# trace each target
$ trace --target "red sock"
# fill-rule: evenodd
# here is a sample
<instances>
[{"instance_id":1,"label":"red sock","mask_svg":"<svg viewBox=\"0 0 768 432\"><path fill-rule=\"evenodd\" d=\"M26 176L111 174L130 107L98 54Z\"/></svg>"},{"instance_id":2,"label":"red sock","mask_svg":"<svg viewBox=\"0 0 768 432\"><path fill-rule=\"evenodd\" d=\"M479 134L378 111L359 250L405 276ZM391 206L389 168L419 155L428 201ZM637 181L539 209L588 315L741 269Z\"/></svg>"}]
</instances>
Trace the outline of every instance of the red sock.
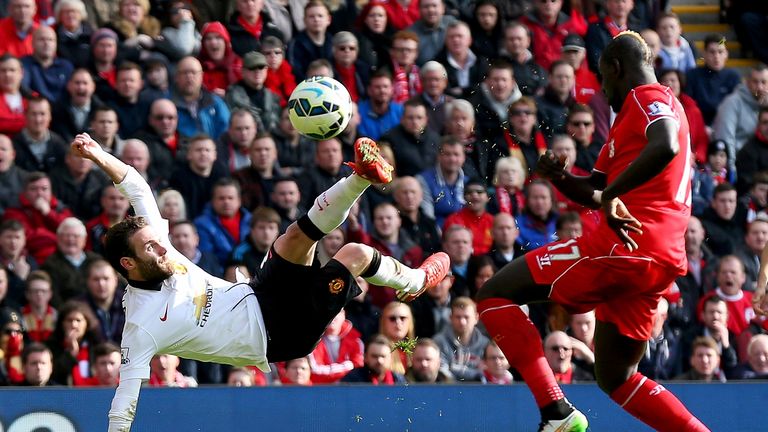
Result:
<instances>
[{"instance_id":1,"label":"red sock","mask_svg":"<svg viewBox=\"0 0 768 432\"><path fill-rule=\"evenodd\" d=\"M628 412L656 430L663 432L667 431L682 432L709 432L709 429L693 416L675 396L661 385L637 372L609 396Z\"/></svg>"},{"instance_id":2,"label":"red sock","mask_svg":"<svg viewBox=\"0 0 768 432\"><path fill-rule=\"evenodd\" d=\"M511 366L515 368L520 373L532 392L539 409L565 397L557 382L544 356L541 337L533 324L519 306L508 300L500 298L492 298L478 302L480 317L491 337L504 353Z\"/></svg>"}]
</instances>

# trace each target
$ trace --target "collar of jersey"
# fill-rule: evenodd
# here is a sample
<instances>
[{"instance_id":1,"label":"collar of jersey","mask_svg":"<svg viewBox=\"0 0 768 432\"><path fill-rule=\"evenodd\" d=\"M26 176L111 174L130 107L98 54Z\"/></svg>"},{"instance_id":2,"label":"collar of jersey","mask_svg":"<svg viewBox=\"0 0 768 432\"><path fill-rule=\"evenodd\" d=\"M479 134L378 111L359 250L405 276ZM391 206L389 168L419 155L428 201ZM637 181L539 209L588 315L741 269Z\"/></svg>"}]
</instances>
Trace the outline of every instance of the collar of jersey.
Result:
<instances>
[{"instance_id":1,"label":"collar of jersey","mask_svg":"<svg viewBox=\"0 0 768 432\"><path fill-rule=\"evenodd\" d=\"M149 290L160 291L164 281L139 281L128 279L129 284L134 287L141 289Z\"/></svg>"}]
</instances>

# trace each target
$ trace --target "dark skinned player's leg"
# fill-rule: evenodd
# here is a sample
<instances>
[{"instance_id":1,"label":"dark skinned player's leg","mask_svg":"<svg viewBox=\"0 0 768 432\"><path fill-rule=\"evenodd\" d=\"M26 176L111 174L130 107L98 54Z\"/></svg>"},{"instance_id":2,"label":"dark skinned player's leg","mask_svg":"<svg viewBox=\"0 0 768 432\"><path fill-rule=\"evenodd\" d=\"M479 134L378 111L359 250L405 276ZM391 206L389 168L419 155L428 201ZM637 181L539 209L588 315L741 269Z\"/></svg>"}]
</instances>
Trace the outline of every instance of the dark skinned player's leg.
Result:
<instances>
[{"instance_id":1,"label":"dark skinned player's leg","mask_svg":"<svg viewBox=\"0 0 768 432\"><path fill-rule=\"evenodd\" d=\"M547 301L551 289L549 285L540 285L534 281L525 259L521 257L505 266L486 282L477 295L479 316L491 337L504 352L510 364L521 374L531 390L541 411L543 420L558 420L566 417L574 410L567 402L544 356L541 337L534 325L520 306L530 303Z\"/></svg>"},{"instance_id":2,"label":"dark skinned player's leg","mask_svg":"<svg viewBox=\"0 0 768 432\"><path fill-rule=\"evenodd\" d=\"M615 324L598 320L595 332L595 371L598 384L614 401L631 414L656 430L664 432L706 432L710 431L697 418L693 416L675 396L659 384L637 372L637 365L646 351L646 342L630 338L621 334Z\"/></svg>"}]
</instances>

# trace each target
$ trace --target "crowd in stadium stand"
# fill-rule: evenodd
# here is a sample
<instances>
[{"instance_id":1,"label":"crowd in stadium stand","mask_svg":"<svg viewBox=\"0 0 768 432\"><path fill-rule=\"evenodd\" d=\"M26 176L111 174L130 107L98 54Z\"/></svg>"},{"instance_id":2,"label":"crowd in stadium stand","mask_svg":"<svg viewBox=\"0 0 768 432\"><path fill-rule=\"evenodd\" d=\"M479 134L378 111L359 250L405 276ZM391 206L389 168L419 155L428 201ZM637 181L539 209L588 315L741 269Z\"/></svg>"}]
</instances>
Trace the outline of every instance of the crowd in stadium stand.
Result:
<instances>
[{"instance_id":1,"label":"crowd in stadium stand","mask_svg":"<svg viewBox=\"0 0 768 432\"><path fill-rule=\"evenodd\" d=\"M604 144L613 115L600 88L597 66L601 50L613 36L626 29L638 31L653 49L658 80L671 88L684 106L691 127L693 211L685 238L689 272L662 298L641 371L655 380L715 381L768 378L768 321L753 312L751 301L768 232L768 68L760 63L744 73L726 67L728 52L723 35L707 35L702 52L681 34L681 21L662 0L0 0L0 44L0 385L116 386L121 358L120 342L125 316L120 300L126 283L103 258L105 231L131 213L129 202L91 162L71 155L68 144L76 134L86 131L108 151L136 168L155 191L161 212L171 223L171 244L209 273L233 281L237 271L249 276L258 268L274 239L311 206L313 197L352 171L342 163L353 158L352 144L359 135L375 138L396 170L393 184L369 188L344 225L318 243L318 260L325 263L347 241L364 242L412 267L439 249L452 258L451 276L410 304L395 301L394 291L357 279L364 292L332 321L312 355L274 365L272 373L158 355L152 360L150 386L194 387L200 384L254 385L356 383L511 383L520 379L479 323L473 295L502 265L552 240L588 235L601 215L571 201L536 174L537 158L548 149L568 159L570 173L587 176ZM594 381L594 313L570 315L559 306L536 304L528 310L543 339L546 358L561 383ZM346 86L355 104L351 125L337 138L317 142L299 135L288 118L287 100L298 82L315 75L333 76ZM768 5L734 0L724 17L735 25L744 50L768 62Z\"/></svg>"}]
</instances>

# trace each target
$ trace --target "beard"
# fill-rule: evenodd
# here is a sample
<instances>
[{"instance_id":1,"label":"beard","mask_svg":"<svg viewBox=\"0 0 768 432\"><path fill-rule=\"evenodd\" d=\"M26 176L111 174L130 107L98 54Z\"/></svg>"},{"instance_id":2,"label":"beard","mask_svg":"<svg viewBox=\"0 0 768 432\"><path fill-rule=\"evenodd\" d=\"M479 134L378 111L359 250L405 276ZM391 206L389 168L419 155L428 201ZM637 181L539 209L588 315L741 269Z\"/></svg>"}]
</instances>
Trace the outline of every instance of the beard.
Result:
<instances>
[{"instance_id":1,"label":"beard","mask_svg":"<svg viewBox=\"0 0 768 432\"><path fill-rule=\"evenodd\" d=\"M174 274L174 266L172 261L166 258L165 262L160 262L156 260L138 261L138 269L145 280L149 282L161 282Z\"/></svg>"}]
</instances>

